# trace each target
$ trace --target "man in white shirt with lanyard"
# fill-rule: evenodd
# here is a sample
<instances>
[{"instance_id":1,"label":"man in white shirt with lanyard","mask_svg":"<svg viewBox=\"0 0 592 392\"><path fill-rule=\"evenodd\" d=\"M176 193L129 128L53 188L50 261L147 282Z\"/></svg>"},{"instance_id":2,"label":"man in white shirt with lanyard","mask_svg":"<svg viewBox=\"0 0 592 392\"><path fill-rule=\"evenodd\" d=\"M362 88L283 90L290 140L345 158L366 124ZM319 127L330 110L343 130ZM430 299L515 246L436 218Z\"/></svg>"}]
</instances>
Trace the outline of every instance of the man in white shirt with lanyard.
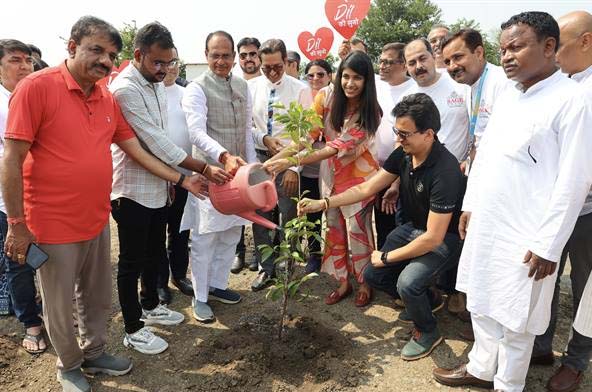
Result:
<instances>
[{"instance_id":1,"label":"man in white shirt with lanyard","mask_svg":"<svg viewBox=\"0 0 592 392\"><path fill-rule=\"evenodd\" d=\"M469 144L469 135L468 128L469 120L466 101L469 94L468 87L457 83L449 77L436 71L436 64L432 48L427 40L421 38L412 41L406 45L404 53L408 71L411 77L416 81L417 85L413 86L403 94L403 96L420 92L427 94L434 101L440 112L442 128L438 133L438 138L453 155L461 162L467 157Z\"/></svg>"},{"instance_id":2,"label":"man in white shirt with lanyard","mask_svg":"<svg viewBox=\"0 0 592 392\"><path fill-rule=\"evenodd\" d=\"M518 83L515 88L506 89L499 97L482 141L468 181L459 228L461 236L465 241L458 268L457 289L467 294L467 308L471 313L475 342L469 355L469 363L450 370L440 368L433 370L436 381L448 386L481 386L507 392L520 392L524 389L535 336L544 332L549 322L558 262L592 183L592 134L588 131L592 119L592 102L580 85L564 76L556 67L555 54L559 45L559 27L551 15L543 12L525 12L512 17L501 25L500 47L502 64L507 77Z\"/></svg>"},{"instance_id":3,"label":"man in white shirt with lanyard","mask_svg":"<svg viewBox=\"0 0 592 392\"><path fill-rule=\"evenodd\" d=\"M579 307L590 312L592 298L586 298L583 292L592 270L592 242L589 237L592 230L592 192L590 192L576 222L575 227L562 253L558 269L558 276L555 286L551 311L551 320L549 326L543 335L539 335L535 340L531 363L550 366L555 362L552 346L557 320L561 277L569 254L571 269L570 275L573 298L573 308L574 314ZM559 18L560 36L561 45L557 53L556 58L562 72L568 74L571 79L584 86L587 93L592 94L592 15L584 11L576 11ZM562 392L574 390L581 382L588 367L592 351L592 337L585 336L575 325L571 332L565 353L561 359L561 365L549 380L547 387L550 392ZM587 131L592 130L592 122L587 125ZM592 328L592 320L587 328Z\"/></svg>"},{"instance_id":4,"label":"man in white shirt with lanyard","mask_svg":"<svg viewBox=\"0 0 592 392\"><path fill-rule=\"evenodd\" d=\"M312 104L312 93L309 87L284 72L287 66L287 52L284 42L278 39L270 39L263 43L259 51L261 63L262 76L249 80L249 87L252 97L255 146L258 159L263 162L281 150L285 144L289 144L289 139L282 135L284 131L283 125L274 120L274 115L281 110L274 107L275 103L282 103L287 109L292 101L298 102L305 108L309 108ZM296 196L298 189L298 170L294 168L288 170L277 176L276 181L278 193L278 203L281 225L296 216L296 206L291 197ZM261 226L253 223L253 232L256 258L261 267L258 275L251 287L253 291L258 291L269 285L275 274L273 256L263 262L258 246L264 244L271 245L270 230ZM271 219L272 211L260 214L268 219Z\"/></svg>"},{"instance_id":5,"label":"man in white shirt with lanyard","mask_svg":"<svg viewBox=\"0 0 592 392\"><path fill-rule=\"evenodd\" d=\"M415 81L407 75L407 70L405 64L404 52L405 44L401 43L388 43L383 48L378 62L379 66L379 75L381 82L376 84L379 103L383 112L381 121L371 147L374 155L381 167L394 150L396 143L396 136L393 130L394 118L391 114L392 110L402 98L404 92L415 85ZM398 197L400 180L396 179L389 188L380 192L374 209L377 238L377 249L381 249L388 234L396 227L396 219L394 214Z\"/></svg>"}]
</instances>

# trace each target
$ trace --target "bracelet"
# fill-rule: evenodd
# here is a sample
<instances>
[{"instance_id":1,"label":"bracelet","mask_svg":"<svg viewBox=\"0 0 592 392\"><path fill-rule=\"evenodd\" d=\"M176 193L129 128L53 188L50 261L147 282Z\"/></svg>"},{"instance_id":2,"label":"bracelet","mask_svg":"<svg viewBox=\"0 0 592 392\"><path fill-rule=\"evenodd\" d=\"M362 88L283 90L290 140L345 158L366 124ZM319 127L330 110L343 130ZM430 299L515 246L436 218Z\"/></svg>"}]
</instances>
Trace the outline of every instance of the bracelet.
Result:
<instances>
[{"instance_id":1,"label":"bracelet","mask_svg":"<svg viewBox=\"0 0 592 392\"><path fill-rule=\"evenodd\" d=\"M325 211L329 209L330 208L330 204L329 197L325 197L324 199L325 205Z\"/></svg>"},{"instance_id":2,"label":"bracelet","mask_svg":"<svg viewBox=\"0 0 592 392\"><path fill-rule=\"evenodd\" d=\"M19 217L8 217L7 219L7 223L10 225L15 225L21 223L25 223L26 221L25 217L23 216Z\"/></svg>"},{"instance_id":3,"label":"bracelet","mask_svg":"<svg viewBox=\"0 0 592 392\"><path fill-rule=\"evenodd\" d=\"M181 175L179 179L175 185L181 187L184 180L185 180L186 176L185 174L181 173Z\"/></svg>"},{"instance_id":4,"label":"bracelet","mask_svg":"<svg viewBox=\"0 0 592 392\"><path fill-rule=\"evenodd\" d=\"M207 163L206 163L204 167L201 171L200 174L204 175L204 174L207 170L209 166Z\"/></svg>"}]
</instances>

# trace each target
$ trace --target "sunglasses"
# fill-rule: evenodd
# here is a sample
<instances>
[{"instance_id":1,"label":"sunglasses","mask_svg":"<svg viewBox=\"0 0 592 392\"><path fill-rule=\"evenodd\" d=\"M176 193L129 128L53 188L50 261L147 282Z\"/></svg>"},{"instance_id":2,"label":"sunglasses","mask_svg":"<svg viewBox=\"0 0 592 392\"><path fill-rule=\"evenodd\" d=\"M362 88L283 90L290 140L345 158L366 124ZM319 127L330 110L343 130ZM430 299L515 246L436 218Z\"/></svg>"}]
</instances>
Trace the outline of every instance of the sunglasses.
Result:
<instances>
[{"instance_id":1,"label":"sunglasses","mask_svg":"<svg viewBox=\"0 0 592 392\"><path fill-rule=\"evenodd\" d=\"M408 138L412 136L417 133L424 133L420 131L404 131L400 130L395 127L392 128L392 129L396 136L403 140Z\"/></svg>"},{"instance_id":2,"label":"sunglasses","mask_svg":"<svg viewBox=\"0 0 592 392\"><path fill-rule=\"evenodd\" d=\"M265 73L269 73L273 70L274 72L278 73L282 71L284 67L284 64L282 63L278 64L272 65L266 65L261 67L262 71Z\"/></svg>"},{"instance_id":3,"label":"sunglasses","mask_svg":"<svg viewBox=\"0 0 592 392\"><path fill-rule=\"evenodd\" d=\"M254 51L252 52L245 52L239 53L239 57L241 60L245 60L249 57L252 58L257 57L258 53Z\"/></svg>"},{"instance_id":4,"label":"sunglasses","mask_svg":"<svg viewBox=\"0 0 592 392\"><path fill-rule=\"evenodd\" d=\"M325 78L327 75L327 73L325 72L317 72L315 73L311 73L306 75L306 78L309 80L313 80L316 76L316 78L321 79Z\"/></svg>"}]
</instances>

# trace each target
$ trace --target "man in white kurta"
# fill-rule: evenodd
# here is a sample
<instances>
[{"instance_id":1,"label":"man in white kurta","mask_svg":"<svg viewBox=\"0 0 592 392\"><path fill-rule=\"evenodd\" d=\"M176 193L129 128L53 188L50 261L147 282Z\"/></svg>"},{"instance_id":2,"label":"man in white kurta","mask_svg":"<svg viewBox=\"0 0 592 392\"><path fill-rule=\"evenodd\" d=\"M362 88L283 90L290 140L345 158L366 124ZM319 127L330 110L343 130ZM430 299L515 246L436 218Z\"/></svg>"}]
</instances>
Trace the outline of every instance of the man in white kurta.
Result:
<instances>
[{"instance_id":1,"label":"man in white kurta","mask_svg":"<svg viewBox=\"0 0 592 392\"><path fill-rule=\"evenodd\" d=\"M515 16L503 24L500 45L504 70L510 79L518 82L516 88L507 90L499 97L485 133L470 177L463 205L464 216L468 228L458 270L457 289L467 294L467 308L472 314L475 343L469 355L469 363L452 370L436 369L433 374L438 382L452 386L475 385L493 381L494 389L510 392L523 391L535 335L543 333L549 323L551 302L556 275L556 266L592 183L592 134L588 131L592 118L592 107L581 86L565 77L555 66L555 53L559 39L559 30L553 18L546 13L526 12ZM461 236L465 228L461 219Z\"/></svg>"},{"instance_id":2,"label":"man in white kurta","mask_svg":"<svg viewBox=\"0 0 592 392\"><path fill-rule=\"evenodd\" d=\"M223 165L231 174L246 161L255 163L256 159L251 131L251 100L246 81L230 74L235 55L232 37L226 32L217 32L208 36L206 47L206 55L209 67L206 71L187 86L182 102L186 117L191 142L202 151L210 165ZM208 303L208 298L229 304L239 303L241 296L228 288L228 279L234 256L236 246L240 239L242 226L249 222L235 215L224 215L215 210L209 199L203 200L190 196L186 204L180 230L192 228L191 243L191 253L192 279L195 297L193 309L194 317L201 322L210 322L214 320L214 315Z\"/></svg>"}]
</instances>

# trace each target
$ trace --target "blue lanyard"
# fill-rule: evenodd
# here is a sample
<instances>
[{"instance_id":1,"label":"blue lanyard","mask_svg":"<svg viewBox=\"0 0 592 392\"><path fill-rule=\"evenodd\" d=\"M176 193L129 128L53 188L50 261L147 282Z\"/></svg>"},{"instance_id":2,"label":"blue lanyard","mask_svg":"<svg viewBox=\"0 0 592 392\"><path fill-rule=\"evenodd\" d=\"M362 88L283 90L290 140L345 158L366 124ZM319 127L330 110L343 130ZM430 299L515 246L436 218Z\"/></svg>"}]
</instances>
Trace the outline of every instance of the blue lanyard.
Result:
<instances>
[{"instance_id":1,"label":"blue lanyard","mask_svg":"<svg viewBox=\"0 0 592 392\"><path fill-rule=\"evenodd\" d=\"M476 101L472 103L472 107L470 119L469 132L472 138L474 136L477 120L479 116L479 111L482 91L485 79L487 75L488 69L487 65L486 65L483 73L480 79L479 86L478 84L475 100Z\"/></svg>"}]
</instances>

